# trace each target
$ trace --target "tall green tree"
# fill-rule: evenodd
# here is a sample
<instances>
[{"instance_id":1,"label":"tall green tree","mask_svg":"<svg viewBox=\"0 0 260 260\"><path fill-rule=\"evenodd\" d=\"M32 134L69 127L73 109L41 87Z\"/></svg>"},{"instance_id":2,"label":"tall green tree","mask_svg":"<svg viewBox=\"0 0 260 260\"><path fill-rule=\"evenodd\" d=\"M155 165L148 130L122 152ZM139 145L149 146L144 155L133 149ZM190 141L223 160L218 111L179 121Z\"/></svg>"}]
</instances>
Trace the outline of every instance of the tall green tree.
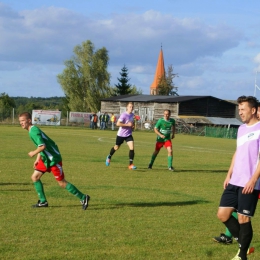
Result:
<instances>
[{"instance_id":1,"label":"tall green tree","mask_svg":"<svg viewBox=\"0 0 260 260\"><path fill-rule=\"evenodd\" d=\"M119 82L119 83L115 85L114 91L116 96L121 95L126 95L131 94L132 90L132 85L128 83L131 80L128 77L128 70L126 66L124 65L120 73L119 73L121 77L119 78L117 78Z\"/></svg>"},{"instance_id":2,"label":"tall green tree","mask_svg":"<svg viewBox=\"0 0 260 260\"><path fill-rule=\"evenodd\" d=\"M61 74L57 75L58 80L67 98L67 104L70 110L82 112L87 111L99 111L101 104L100 99L110 96L111 88L109 87L110 79L110 75L107 70L108 63L109 59L108 52L105 47L102 48L95 51L94 45L89 39L80 45L77 45L74 49L74 56L69 60L65 60L65 68Z\"/></svg>"},{"instance_id":3,"label":"tall green tree","mask_svg":"<svg viewBox=\"0 0 260 260\"><path fill-rule=\"evenodd\" d=\"M177 94L178 89L173 82L173 79L176 77L178 77L178 74L173 73L173 66L171 65L169 65L167 69L167 71L165 77L160 78L158 86L158 95L169 95L178 96L178 92Z\"/></svg>"},{"instance_id":4,"label":"tall green tree","mask_svg":"<svg viewBox=\"0 0 260 260\"><path fill-rule=\"evenodd\" d=\"M12 109L16 107L15 100L10 97L9 96L9 95L4 92L0 94L0 118L3 120L11 116L12 112Z\"/></svg>"}]
</instances>

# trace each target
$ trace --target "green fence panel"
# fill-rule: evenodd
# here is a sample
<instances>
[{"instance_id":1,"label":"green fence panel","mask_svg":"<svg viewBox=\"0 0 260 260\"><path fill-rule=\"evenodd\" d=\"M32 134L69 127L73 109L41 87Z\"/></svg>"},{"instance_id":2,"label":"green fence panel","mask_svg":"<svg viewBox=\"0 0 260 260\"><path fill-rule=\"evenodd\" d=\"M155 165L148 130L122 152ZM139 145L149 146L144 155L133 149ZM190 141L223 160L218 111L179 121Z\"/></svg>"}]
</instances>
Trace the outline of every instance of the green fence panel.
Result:
<instances>
[{"instance_id":1,"label":"green fence panel","mask_svg":"<svg viewBox=\"0 0 260 260\"><path fill-rule=\"evenodd\" d=\"M205 136L210 137L222 138L235 139L237 138L237 133L238 129L237 128L233 128L215 127L211 127L205 126Z\"/></svg>"}]
</instances>

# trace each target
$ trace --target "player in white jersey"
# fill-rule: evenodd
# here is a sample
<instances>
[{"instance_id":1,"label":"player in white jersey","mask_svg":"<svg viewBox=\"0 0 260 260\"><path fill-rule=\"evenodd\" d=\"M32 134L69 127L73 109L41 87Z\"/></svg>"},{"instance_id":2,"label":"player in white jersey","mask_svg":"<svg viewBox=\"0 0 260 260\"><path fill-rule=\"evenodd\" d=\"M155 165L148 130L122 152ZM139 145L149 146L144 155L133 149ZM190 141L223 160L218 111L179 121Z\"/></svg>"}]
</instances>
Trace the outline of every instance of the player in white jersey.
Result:
<instances>
[{"instance_id":1,"label":"player in white jersey","mask_svg":"<svg viewBox=\"0 0 260 260\"><path fill-rule=\"evenodd\" d=\"M226 226L230 231L234 238L239 244L239 250L236 256L231 260L247 260L247 252L253 236L253 231L251 221L251 219L254 215L258 200L258 196L260 188L259 178L260 174L259 154L260 150L260 123L257 118L258 100L254 97L240 96L237 101L238 103L238 109L241 119L244 124L239 127L237 138L237 147L232 159L224 184L224 191L221 198L217 216ZM238 219L235 219L231 214L236 210L238 214Z\"/></svg>"}]
</instances>

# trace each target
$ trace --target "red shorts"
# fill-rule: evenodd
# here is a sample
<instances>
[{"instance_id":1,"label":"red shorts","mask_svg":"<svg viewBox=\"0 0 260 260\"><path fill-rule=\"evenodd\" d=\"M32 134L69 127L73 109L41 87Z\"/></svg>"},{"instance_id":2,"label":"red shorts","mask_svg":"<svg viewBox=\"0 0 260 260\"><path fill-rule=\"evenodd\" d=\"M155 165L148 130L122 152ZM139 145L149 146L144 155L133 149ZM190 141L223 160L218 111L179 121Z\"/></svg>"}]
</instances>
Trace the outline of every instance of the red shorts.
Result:
<instances>
[{"instance_id":1,"label":"red shorts","mask_svg":"<svg viewBox=\"0 0 260 260\"><path fill-rule=\"evenodd\" d=\"M43 173L48 172L52 172L56 180L59 181L63 180L65 176L64 175L63 169L62 166L62 162L60 162L53 166L51 166L48 168L47 169L45 165L42 160L41 158L40 160L36 166L35 169L36 170Z\"/></svg>"},{"instance_id":2,"label":"red shorts","mask_svg":"<svg viewBox=\"0 0 260 260\"><path fill-rule=\"evenodd\" d=\"M165 148L170 147L172 147L172 143L171 140L168 140L164 142L156 142L156 147L154 148L158 151L159 150L164 146Z\"/></svg>"}]
</instances>

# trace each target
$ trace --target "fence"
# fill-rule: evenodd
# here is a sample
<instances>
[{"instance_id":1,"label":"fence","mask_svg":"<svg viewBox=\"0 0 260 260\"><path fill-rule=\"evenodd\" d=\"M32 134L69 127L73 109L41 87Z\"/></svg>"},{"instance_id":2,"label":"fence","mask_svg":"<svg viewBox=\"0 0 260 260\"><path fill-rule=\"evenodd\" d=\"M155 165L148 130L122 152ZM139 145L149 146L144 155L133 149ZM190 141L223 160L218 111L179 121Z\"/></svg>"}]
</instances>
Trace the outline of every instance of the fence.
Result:
<instances>
[{"instance_id":1,"label":"fence","mask_svg":"<svg viewBox=\"0 0 260 260\"><path fill-rule=\"evenodd\" d=\"M238 128L234 128L216 127L211 127L205 126L205 136L209 137L226 138L231 139L235 139L237 138L237 134Z\"/></svg>"}]
</instances>

